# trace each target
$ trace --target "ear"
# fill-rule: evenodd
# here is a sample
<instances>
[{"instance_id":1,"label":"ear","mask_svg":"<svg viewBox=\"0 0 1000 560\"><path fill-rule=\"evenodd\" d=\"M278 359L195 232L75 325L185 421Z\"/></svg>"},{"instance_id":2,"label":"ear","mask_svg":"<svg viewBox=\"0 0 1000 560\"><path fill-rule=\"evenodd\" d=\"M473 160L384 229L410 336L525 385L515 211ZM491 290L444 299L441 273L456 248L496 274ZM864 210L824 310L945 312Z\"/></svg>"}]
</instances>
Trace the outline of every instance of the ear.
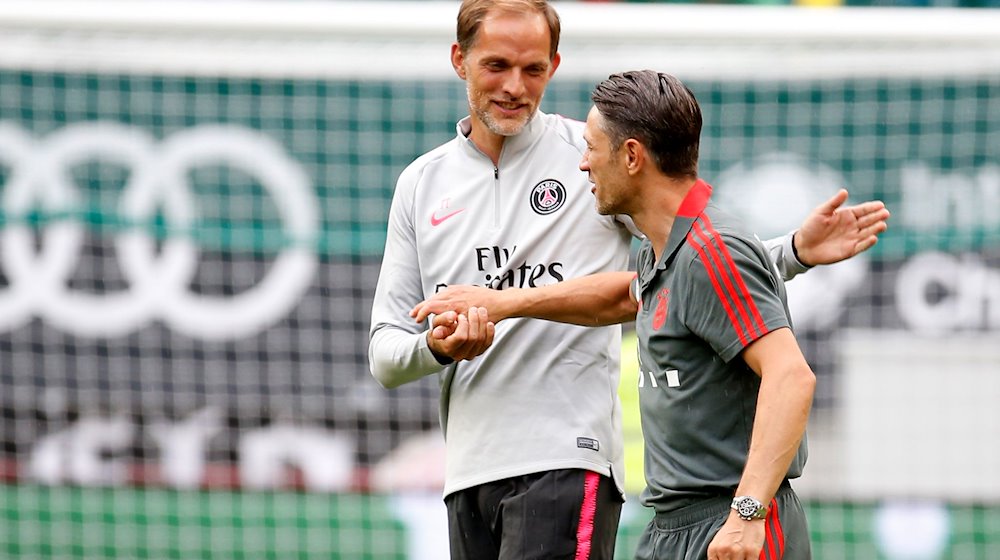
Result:
<instances>
[{"instance_id":1,"label":"ear","mask_svg":"<svg viewBox=\"0 0 1000 560\"><path fill-rule=\"evenodd\" d=\"M636 175L641 171L646 159L645 146L637 140L633 138L629 138L624 141L621 148L627 172L631 175Z\"/></svg>"},{"instance_id":2,"label":"ear","mask_svg":"<svg viewBox=\"0 0 1000 560\"><path fill-rule=\"evenodd\" d=\"M556 70L559 66L561 62L561 55L557 52L551 61L551 64L549 72L549 79L553 76Z\"/></svg>"},{"instance_id":3,"label":"ear","mask_svg":"<svg viewBox=\"0 0 1000 560\"><path fill-rule=\"evenodd\" d=\"M451 61L453 68L458 76L463 80L466 80L466 74L464 66L464 55L458 43L453 43L451 47Z\"/></svg>"}]
</instances>

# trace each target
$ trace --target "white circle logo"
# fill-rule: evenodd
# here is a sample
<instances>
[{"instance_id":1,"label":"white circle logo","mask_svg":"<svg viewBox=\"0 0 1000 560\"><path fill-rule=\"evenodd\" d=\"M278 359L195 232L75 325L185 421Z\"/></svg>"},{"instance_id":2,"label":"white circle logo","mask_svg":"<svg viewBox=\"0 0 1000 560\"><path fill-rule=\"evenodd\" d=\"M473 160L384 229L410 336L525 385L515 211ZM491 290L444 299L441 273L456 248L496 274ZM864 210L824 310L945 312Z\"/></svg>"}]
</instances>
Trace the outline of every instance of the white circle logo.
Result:
<instances>
[{"instance_id":1,"label":"white circle logo","mask_svg":"<svg viewBox=\"0 0 1000 560\"><path fill-rule=\"evenodd\" d=\"M179 332L206 339L227 340L255 334L286 315L312 283L316 266L315 252L307 245L314 240L319 222L317 207L306 173L275 142L258 132L235 126L201 126L176 132L157 145L145 131L114 123L93 122L71 125L37 141L9 123L0 123L0 162L12 170L3 188L2 201L8 223L0 234L0 264L10 283L7 289L0 292L0 330L11 330L38 316L56 327L77 335L114 337L127 334L157 318ZM177 235L163 240L161 249L148 231L129 229L116 236L115 247L128 290L94 295L68 289L67 280L75 269L85 234L83 223L61 219L44 227L40 251L36 252L33 231L24 218L36 207L53 216L79 209L82 198L69 173L74 166L94 160L109 161L130 169L118 210L129 224L152 221L159 209L172 230L190 231L197 216L187 172L201 165L224 164L252 174L272 197L288 237L299 245L283 250L270 265L268 274L254 287L230 298L194 294L188 290L197 268L197 246L189 239Z\"/></svg>"}]
</instances>

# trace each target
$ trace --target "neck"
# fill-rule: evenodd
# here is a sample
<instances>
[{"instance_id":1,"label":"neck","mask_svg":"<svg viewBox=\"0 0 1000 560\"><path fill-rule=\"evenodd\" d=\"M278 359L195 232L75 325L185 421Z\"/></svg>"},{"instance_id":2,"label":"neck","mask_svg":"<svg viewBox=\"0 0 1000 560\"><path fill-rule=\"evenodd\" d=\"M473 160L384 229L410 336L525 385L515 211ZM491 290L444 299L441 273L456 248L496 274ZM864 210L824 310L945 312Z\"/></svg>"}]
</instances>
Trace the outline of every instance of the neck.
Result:
<instances>
[{"instance_id":1,"label":"neck","mask_svg":"<svg viewBox=\"0 0 1000 560\"><path fill-rule=\"evenodd\" d=\"M492 160L494 167L498 165L500 156L506 137L498 134L492 131L484 124L474 116L471 119L471 130L468 138L473 142L475 146Z\"/></svg>"},{"instance_id":2,"label":"neck","mask_svg":"<svg viewBox=\"0 0 1000 560\"><path fill-rule=\"evenodd\" d=\"M674 179L663 176L658 176L650 182L652 187L644 190L651 195L645 199L649 202L642 205L642 209L631 216L637 228L650 240L656 259L660 259L664 251L679 209L686 196L695 183L696 179Z\"/></svg>"}]
</instances>

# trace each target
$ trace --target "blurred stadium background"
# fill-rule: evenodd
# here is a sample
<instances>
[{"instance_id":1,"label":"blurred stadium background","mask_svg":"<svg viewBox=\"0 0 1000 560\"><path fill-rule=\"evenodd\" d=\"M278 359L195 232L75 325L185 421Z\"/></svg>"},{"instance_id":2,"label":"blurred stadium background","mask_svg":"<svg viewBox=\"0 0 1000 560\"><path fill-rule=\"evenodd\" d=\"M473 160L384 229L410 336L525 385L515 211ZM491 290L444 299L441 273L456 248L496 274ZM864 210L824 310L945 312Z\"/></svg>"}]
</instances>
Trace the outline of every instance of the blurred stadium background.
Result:
<instances>
[{"instance_id":1,"label":"blurred stadium background","mask_svg":"<svg viewBox=\"0 0 1000 560\"><path fill-rule=\"evenodd\" d=\"M439 559L446 556L436 378L385 392L366 372L367 322L395 177L415 156L449 139L466 108L464 89L448 66L456 2L135 2L46 0L0 2L0 558L256 558ZM584 118L591 86L614 70L647 67L673 72L690 84L704 106L702 175L765 236L788 232L813 205L845 185L855 201L882 198L894 212L889 233L864 257L809 274L790 284L794 321L821 384L810 428L811 462L798 487L807 504L817 559L1000 559L1000 164L1000 11L966 8L983 2L840 7L562 3L564 61L542 105L546 111ZM621 393L627 412L629 503L622 522L619 557L628 559L648 514L633 499L641 487L641 438L634 412L634 337L626 336Z\"/></svg>"}]
</instances>

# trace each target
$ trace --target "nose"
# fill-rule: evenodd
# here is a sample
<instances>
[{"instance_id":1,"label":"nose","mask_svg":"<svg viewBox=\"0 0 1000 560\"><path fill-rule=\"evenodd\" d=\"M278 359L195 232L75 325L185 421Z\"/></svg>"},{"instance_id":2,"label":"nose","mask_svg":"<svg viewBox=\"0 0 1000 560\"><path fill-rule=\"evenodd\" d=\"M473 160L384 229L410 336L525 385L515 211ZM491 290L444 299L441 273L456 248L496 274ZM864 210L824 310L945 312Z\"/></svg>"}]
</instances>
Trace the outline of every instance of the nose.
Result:
<instances>
[{"instance_id":1,"label":"nose","mask_svg":"<svg viewBox=\"0 0 1000 560\"><path fill-rule=\"evenodd\" d=\"M586 154L584 154L581 159L579 164L579 168L581 171L588 172L590 171L590 167L588 158Z\"/></svg>"},{"instance_id":2,"label":"nose","mask_svg":"<svg viewBox=\"0 0 1000 560\"><path fill-rule=\"evenodd\" d=\"M523 74L520 69L515 68L508 72L503 84L504 93L512 98L520 98L525 94L526 88Z\"/></svg>"}]
</instances>

